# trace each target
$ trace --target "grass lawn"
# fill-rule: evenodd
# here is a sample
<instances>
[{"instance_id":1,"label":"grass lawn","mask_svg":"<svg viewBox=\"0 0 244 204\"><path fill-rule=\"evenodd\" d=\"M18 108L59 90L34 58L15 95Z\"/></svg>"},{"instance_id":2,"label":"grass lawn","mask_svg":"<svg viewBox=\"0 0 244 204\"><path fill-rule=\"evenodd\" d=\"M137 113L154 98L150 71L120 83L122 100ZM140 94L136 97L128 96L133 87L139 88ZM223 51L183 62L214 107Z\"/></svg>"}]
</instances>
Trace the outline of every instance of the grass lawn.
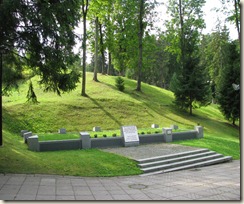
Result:
<instances>
[{"instance_id":1,"label":"grass lawn","mask_svg":"<svg viewBox=\"0 0 244 204\"><path fill-rule=\"evenodd\" d=\"M157 124L161 127L168 127L173 124L178 125L181 130L185 130L193 129L194 125L201 124L204 128L204 138L200 140L182 141L176 143L200 147L205 147L223 154L232 156L235 160L240 158L239 136L239 129L229 124L224 118L218 109L216 105L212 105L198 109L193 111L194 115L190 116L187 112L179 110L172 103L174 97L172 92L142 83L142 93L135 92L136 81L124 78L125 82L125 92L118 91L115 86L115 77L103 75L98 75L99 82L92 81L92 73L87 73L87 91L88 97L80 97L81 88L79 84L76 90L64 94L60 97L52 93L43 93L42 88L37 85L38 78L32 79L39 103L37 105L26 103L27 84L21 84L18 92L13 92L12 96L7 97L3 96L3 114L2 118L3 130L3 142L4 146L0 148L0 173L36 173L70 175L89 176L110 176L139 174L140 171L134 162L126 158L117 155L106 153L97 149L87 150L64 151L48 152L30 152L20 136L20 130L27 129L43 137L42 140L46 140L56 134L60 128L66 128L68 134L63 137L79 138L79 131L88 131L92 132L92 127L99 126L104 131L97 137L101 137L105 134L110 137L114 132L118 137L120 134L120 126L125 125L136 125L140 133L142 130L146 133L150 131L151 124Z\"/></svg>"}]
</instances>

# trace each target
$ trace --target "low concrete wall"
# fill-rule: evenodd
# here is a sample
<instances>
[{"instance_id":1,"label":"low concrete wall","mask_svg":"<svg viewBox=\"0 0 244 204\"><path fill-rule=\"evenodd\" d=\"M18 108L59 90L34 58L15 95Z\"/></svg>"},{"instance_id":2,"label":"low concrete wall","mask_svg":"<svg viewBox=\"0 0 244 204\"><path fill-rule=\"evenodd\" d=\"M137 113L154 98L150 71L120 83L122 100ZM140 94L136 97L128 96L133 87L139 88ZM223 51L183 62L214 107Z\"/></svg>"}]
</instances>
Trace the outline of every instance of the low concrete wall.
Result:
<instances>
[{"instance_id":1,"label":"low concrete wall","mask_svg":"<svg viewBox=\"0 0 244 204\"><path fill-rule=\"evenodd\" d=\"M157 134L151 134L139 135L139 138L140 144L157 143L159 143L163 142L163 138L164 134L160 133Z\"/></svg>"},{"instance_id":2,"label":"low concrete wall","mask_svg":"<svg viewBox=\"0 0 244 204\"><path fill-rule=\"evenodd\" d=\"M29 150L36 151L47 151L68 150L83 149L96 148L119 147L123 147L124 145L123 141L123 137L117 137L95 138L90 138L89 133L85 132L80 132L80 139L66 140L44 141L38 141L38 135L32 136L27 138L27 142ZM193 139L198 139L203 137L203 128L200 126L196 126L194 130L187 131L183 132L172 132L171 128L163 128L164 133L139 135L139 144L159 143L175 141Z\"/></svg>"},{"instance_id":3,"label":"low concrete wall","mask_svg":"<svg viewBox=\"0 0 244 204\"><path fill-rule=\"evenodd\" d=\"M73 140L64 140L46 141L40 141L39 144L39 151L49 151L66 150L70 150L81 149L82 145L82 141L79 139L75 139Z\"/></svg>"},{"instance_id":4,"label":"low concrete wall","mask_svg":"<svg viewBox=\"0 0 244 204\"><path fill-rule=\"evenodd\" d=\"M91 141L91 148L98 148L115 147L122 147L123 145L123 138L121 137L108 137L104 138L92 138Z\"/></svg>"},{"instance_id":5,"label":"low concrete wall","mask_svg":"<svg viewBox=\"0 0 244 204\"><path fill-rule=\"evenodd\" d=\"M175 141L183 140L196 139L197 137L197 131L193 130L192 131L182 132L176 132L172 134L172 140Z\"/></svg>"}]
</instances>

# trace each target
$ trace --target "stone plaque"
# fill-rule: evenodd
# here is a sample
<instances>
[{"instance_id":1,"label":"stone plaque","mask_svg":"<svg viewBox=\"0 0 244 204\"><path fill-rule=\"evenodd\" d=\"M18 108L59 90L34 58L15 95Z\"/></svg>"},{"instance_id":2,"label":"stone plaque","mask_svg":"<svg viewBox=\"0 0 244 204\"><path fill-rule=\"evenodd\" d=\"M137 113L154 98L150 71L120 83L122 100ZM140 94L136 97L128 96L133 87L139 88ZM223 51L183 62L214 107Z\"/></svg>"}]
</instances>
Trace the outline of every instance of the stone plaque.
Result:
<instances>
[{"instance_id":1,"label":"stone plaque","mask_svg":"<svg viewBox=\"0 0 244 204\"><path fill-rule=\"evenodd\" d=\"M123 137L124 141L124 145L127 146L138 146L139 144L139 135L138 137L137 127L135 126L122 126L121 129L121 136Z\"/></svg>"}]
</instances>

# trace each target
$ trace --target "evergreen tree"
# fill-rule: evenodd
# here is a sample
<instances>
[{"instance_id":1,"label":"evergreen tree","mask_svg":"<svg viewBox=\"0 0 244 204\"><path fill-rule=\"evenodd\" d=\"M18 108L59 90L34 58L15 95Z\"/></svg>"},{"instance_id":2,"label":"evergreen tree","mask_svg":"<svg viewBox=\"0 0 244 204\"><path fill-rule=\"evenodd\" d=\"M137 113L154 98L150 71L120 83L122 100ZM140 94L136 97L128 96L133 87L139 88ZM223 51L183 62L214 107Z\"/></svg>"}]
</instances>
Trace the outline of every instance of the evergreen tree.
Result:
<instances>
[{"instance_id":1,"label":"evergreen tree","mask_svg":"<svg viewBox=\"0 0 244 204\"><path fill-rule=\"evenodd\" d=\"M168 7L168 11L171 15L172 19L167 22L168 33L168 37L170 44L167 50L177 55L180 68L176 72L174 79L171 85L173 91L175 96L175 104L184 109L188 109L191 115L193 108L209 104L210 98L210 87L208 81L207 74L204 68L200 64L200 55L199 51L200 33L201 29L205 26L204 22L202 18L202 11L201 9L205 1L203 0L196 1L192 0L170 0Z\"/></svg>"},{"instance_id":2,"label":"evergreen tree","mask_svg":"<svg viewBox=\"0 0 244 204\"><path fill-rule=\"evenodd\" d=\"M232 84L236 84L240 85L240 55L238 50L239 42L235 41L229 44L229 52L228 63L223 70L221 76L219 86L217 90L217 94L218 102L220 105L220 109L221 111L225 116L227 120L231 120L233 125L235 125L236 119L237 121L240 117L240 90L235 90L232 85Z\"/></svg>"},{"instance_id":3,"label":"evergreen tree","mask_svg":"<svg viewBox=\"0 0 244 204\"><path fill-rule=\"evenodd\" d=\"M0 50L6 52L10 55L14 55L21 61L25 60L25 64L29 67L33 75L40 75L40 84L44 85L45 91L53 91L60 95L62 91L69 91L75 88L80 76L78 72L72 71L69 69L69 65L74 63L77 57L73 53L73 47L75 44L75 39L74 28L78 24L80 17L80 0L64 1L54 0L46 1L42 0L38 1L30 0L26 1L12 0L13 1L4 0L0 2Z\"/></svg>"}]
</instances>

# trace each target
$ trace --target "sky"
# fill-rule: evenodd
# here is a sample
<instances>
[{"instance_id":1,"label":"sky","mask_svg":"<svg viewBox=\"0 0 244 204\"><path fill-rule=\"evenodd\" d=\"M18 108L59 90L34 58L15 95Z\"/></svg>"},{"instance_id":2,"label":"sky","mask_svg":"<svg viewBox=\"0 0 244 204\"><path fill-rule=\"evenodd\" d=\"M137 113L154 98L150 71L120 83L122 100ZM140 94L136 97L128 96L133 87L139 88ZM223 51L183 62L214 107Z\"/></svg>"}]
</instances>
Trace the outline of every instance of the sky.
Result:
<instances>
[{"instance_id":1,"label":"sky","mask_svg":"<svg viewBox=\"0 0 244 204\"><path fill-rule=\"evenodd\" d=\"M220 8L222 4L221 4L220 0L206 0L206 3L204 7L203 8L204 16L206 27L203 31L203 34L205 34L213 32L216 26L218 17L222 22L226 18L224 15L218 12L214 11L214 8ZM230 38L233 40L238 38L237 30L236 29L234 25L229 25L231 24L227 23L226 24L229 29L230 33ZM159 13L159 16L165 16L166 12L166 8L167 7L161 6L157 9ZM163 24L163 20L162 19L157 22L157 26L159 26ZM165 2L165 0L158 0L159 4L161 2ZM160 20L160 17L159 18Z\"/></svg>"}]
</instances>

